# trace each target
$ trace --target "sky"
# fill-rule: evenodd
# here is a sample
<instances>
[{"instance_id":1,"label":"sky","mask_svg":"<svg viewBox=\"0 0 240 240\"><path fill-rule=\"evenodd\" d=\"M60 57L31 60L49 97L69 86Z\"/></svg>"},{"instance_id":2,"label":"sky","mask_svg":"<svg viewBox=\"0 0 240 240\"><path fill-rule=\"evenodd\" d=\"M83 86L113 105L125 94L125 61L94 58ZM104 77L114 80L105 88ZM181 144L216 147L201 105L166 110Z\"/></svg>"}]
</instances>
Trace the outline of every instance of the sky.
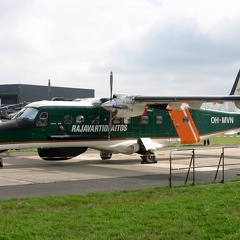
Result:
<instances>
[{"instance_id":1,"label":"sky","mask_svg":"<svg viewBox=\"0 0 240 240\"><path fill-rule=\"evenodd\" d=\"M52 86L95 89L95 97L110 97L109 77L111 70L114 76L113 93L126 93L130 95L152 95L163 96L184 95L214 95L229 94L240 67L240 20L239 1L233 0L108 0L0 0L0 84L20 84L47 85L50 78Z\"/></svg>"}]
</instances>

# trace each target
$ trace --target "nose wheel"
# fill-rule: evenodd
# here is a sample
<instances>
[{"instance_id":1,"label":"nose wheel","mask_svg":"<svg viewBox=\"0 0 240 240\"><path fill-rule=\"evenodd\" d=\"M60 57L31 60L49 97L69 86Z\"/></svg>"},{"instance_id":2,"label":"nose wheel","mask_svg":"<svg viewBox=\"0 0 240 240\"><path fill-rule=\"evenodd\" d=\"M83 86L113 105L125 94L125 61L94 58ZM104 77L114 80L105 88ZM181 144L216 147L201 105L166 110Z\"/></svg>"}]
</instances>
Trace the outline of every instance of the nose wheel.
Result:
<instances>
[{"instance_id":1,"label":"nose wheel","mask_svg":"<svg viewBox=\"0 0 240 240\"><path fill-rule=\"evenodd\" d=\"M100 154L100 156L102 160L106 160L111 159L112 155L113 154L109 152L105 152L101 151Z\"/></svg>"},{"instance_id":2,"label":"nose wheel","mask_svg":"<svg viewBox=\"0 0 240 240\"><path fill-rule=\"evenodd\" d=\"M3 166L3 161L1 157L0 159L0 168L4 167Z\"/></svg>"}]
</instances>

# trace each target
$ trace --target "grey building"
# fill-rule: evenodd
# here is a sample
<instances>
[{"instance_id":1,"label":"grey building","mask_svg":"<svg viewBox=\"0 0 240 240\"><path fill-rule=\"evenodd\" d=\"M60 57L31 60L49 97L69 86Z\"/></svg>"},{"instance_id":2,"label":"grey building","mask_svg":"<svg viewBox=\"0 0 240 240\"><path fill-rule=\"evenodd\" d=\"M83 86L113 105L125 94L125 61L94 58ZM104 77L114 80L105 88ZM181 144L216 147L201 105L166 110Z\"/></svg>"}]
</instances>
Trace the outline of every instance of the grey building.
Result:
<instances>
[{"instance_id":1,"label":"grey building","mask_svg":"<svg viewBox=\"0 0 240 240\"><path fill-rule=\"evenodd\" d=\"M94 97L95 93L95 90L91 89L71 88L60 87L50 86L52 87L36 85L16 84L8 84L6 85L0 85L0 95L1 103L2 105L15 104L23 102L32 102L42 100L50 100L53 98L57 98L59 97L67 99L84 98L90 98Z\"/></svg>"}]
</instances>

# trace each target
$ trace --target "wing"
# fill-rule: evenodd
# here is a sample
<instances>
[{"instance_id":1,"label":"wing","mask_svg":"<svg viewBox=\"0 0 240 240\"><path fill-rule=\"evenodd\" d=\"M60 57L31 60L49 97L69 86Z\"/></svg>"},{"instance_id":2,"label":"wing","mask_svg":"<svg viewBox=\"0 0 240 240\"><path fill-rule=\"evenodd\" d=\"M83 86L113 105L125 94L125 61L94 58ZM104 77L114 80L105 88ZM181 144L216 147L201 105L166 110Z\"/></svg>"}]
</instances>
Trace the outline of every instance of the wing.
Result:
<instances>
[{"instance_id":1,"label":"wing","mask_svg":"<svg viewBox=\"0 0 240 240\"><path fill-rule=\"evenodd\" d=\"M172 107L173 108L177 108L184 103L188 104L190 107L195 108L199 108L203 105L201 104L208 102L212 102L222 104L226 102L234 102L236 106L239 106L240 99L239 95L225 95L220 96L137 96L132 99L137 103L144 103L148 107L154 107L161 108L164 106L168 105Z\"/></svg>"},{"instance_id":2,"label":"wing","mask_svg":"<svg viewBox=\"0 0 240 240\"><path fill-rule=\"evenodd\" d=\"M143 96L139 95L134 97L133 100L137 102L144 102L147 104L151 103L152 104L159 104L159 103L163 104L167 104L172 102L185 103L207 102L217 102L222 103L228 101L240 101L240 96L238 95L215 96Z\"/></svg>"},{"instance_id":3,"label":"wing","mask_svg":"<svg viewBox=\"0 0 240 240\"><path fill-rule=\"evenodd\" d=\"M234 82L233 86L231 90L230 95L219 95L213 96L209 95L191 96L143 96L139 95L135 96L131 96L124 94L115 94L111 100L104 102L101 106L110 111L114 112L115 116L122 117L132 117L142 115L149 108L155 108L166 109L167 106L170 106L170 108L178 109L183 103L187 103L190 107L195 108L200 108L203 103L210 102L218 103L222 104L228 102L235 103L236 108L240 108L240 85L239 81L240 77L240 69Z\"/></svg>"},{"instance_id":4,"label":"wing","mask_svg":"<svg viewBox=\"0 0 240 240\"><path fill-rule=\"evenodd\" d=\"M101 105L104 108L112 112L118 117L133 117L142 115L150 108L166 109L168 105L171 109L179 109L183 103L187 104L193 108L201 108L202 104L208 102L212 102L222 104L228 102L234 102L236 107L240 108L240 95L212 96L140 96L142 95L136 96L131 96L120 94L115 96L112 100L106 102Z\"/></svg>"}]
</instances>

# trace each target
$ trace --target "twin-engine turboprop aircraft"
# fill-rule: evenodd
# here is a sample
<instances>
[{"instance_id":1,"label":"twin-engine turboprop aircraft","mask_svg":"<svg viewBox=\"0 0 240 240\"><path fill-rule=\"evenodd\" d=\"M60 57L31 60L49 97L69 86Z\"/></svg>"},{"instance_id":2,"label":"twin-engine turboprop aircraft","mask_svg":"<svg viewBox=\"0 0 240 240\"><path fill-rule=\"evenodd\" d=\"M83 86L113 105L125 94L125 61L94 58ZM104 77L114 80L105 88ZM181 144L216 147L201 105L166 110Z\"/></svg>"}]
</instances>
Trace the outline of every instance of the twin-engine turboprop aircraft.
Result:
<instances>
[{"instance_id":1,"label":"twin-engine turboprop aircraft","mask_svg":"<svg viewBox=\"0 0 240 240\"><path fill-rule=\"evenodd\" d=\"M0 123L0 151L3 152L12 149L37 148L39 156L45 160L63 160L70 159L85 152L89 148L99 150L101 159L110 159L113 153L131 154L136 153L140 154L143 163L156 163L156 158L154 151L167 145L173 143L191 144L231 131L240 129L240 97L238 92L240 89L239 81L240 75L240 70L231 91L230 95L222 96L131 96L123 94L116 94L112 96L112 86L113 76L111 72L110 77L110 98L94 99L86 99L71 101L42 101L31 103L24 107L14 118L7 122Z\"/></svg>"}]
</instances>

